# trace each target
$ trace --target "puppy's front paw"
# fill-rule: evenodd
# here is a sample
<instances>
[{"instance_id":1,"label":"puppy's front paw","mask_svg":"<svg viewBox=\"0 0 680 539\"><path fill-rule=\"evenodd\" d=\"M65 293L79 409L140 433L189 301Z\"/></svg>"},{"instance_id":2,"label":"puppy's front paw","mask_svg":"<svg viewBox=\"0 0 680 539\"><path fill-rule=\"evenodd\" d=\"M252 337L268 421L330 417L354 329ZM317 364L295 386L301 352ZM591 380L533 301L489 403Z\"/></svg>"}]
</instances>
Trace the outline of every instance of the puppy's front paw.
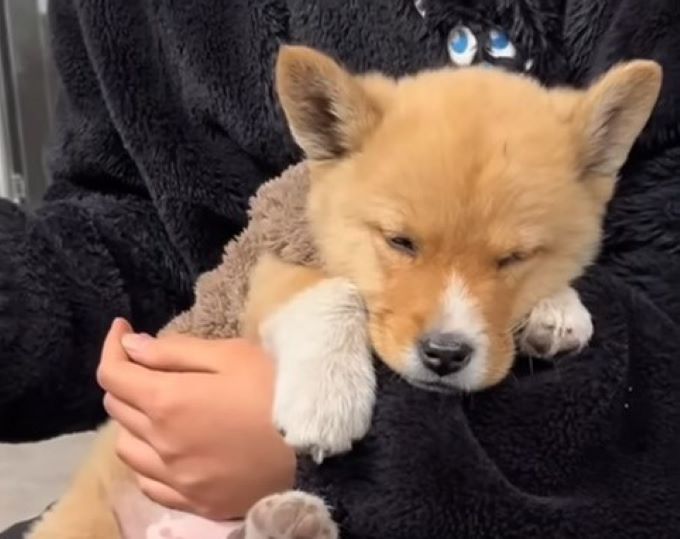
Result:
<instances>
[{"instance_id":1,"label":"puppy's front paw","mask_svg":"<svg viewBox=\"0 0 680 539\"><path fill-rule=\"evenodd\" d=\"M573 288L569 287L558 293L539 302L531 312L521 332L519 339L520 348L525 353L534 357L551 358L561 353L579 351L587 345L593 333L593 326L590 314L581 301L577 293Z\"/></svg>"},{"instance_id":2,"label":"puppy's front paw","mask_svg":"<svg viewBox=\"0 0 680 539\"><path fill-rule=\"evenodd\" d=\"M274 403L274 422L284 435L287 443L299 451L310 454L316 462L321 462L325 457L349 451L354 441L363 437L369 430L375 398L376 378L369 347L365 309L356 288L345 279L328 279L302 293L281 309L263 325L262 340L277 360L277 372Z\"/></svg>"},{"instance_id":3,"label":"puppy's front paw","mask_svg":"<svg viewBox=\"0 0 680 539\"><path fill-rule=\"evenodd\" d=\"M284 436L287 443L301 452L310 454L318 464L326 457L349 451L354 441L363 438L370 426L374 401L375 381L370 355L366 352L361 353L357 350L327 350L324 354L320 351L313 356L314 364L298 372L279 372L274 401L274 422Z\"/></svg>"},{"instance_id":4,"label":"puppy's front paw","mask_svg":"<svg viewBox=\"0 0 680 539\"><path fill-rule=\"evenodd\" d=\"M260 501L247 514L243 535L235 534L235 537L243 537L247 539L338 539L338 529L324 503L320 498L298 491L291 491L282 494L278 494L267 497Z\"/></svg>"}]
</instances>

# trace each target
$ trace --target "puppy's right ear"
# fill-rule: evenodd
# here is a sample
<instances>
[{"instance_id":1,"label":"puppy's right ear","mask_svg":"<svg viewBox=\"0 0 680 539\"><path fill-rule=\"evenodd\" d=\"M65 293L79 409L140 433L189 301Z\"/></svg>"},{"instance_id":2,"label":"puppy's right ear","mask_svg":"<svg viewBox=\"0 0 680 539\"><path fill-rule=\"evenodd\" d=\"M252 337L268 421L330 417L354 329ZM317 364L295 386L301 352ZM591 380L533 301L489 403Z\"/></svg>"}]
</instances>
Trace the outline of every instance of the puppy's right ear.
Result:
<instances>
[{"instance_id":1,"label":"puppy's right ear","mask_svg":"<svg viewBox=\"0 0 680 539\"><path fill-rule=\"evenodd\" d=\"M659 95L662 83L662 69L657 63L647 60L635 60L613 67L585 92L577 115L583 135L583 156L586 173L613 177L618 174L641 131L650 117Z\"/></svg>"},{"instance_id":2,"label":"puppy's right ear","mask_svg":"<svg viewBox=\"0 0 680 539\"><path fill-rule=\"evenodd\" d=\"M276 67L276 82L277 92L293 136L308 158L314 160L324 160L341 158L359 150L365 140L381 120L382 112L378 100L368 93L358 78L354 77L328 56L309 48L298 46L285 46L280 49Z\"/></svg>"}]
</instances>

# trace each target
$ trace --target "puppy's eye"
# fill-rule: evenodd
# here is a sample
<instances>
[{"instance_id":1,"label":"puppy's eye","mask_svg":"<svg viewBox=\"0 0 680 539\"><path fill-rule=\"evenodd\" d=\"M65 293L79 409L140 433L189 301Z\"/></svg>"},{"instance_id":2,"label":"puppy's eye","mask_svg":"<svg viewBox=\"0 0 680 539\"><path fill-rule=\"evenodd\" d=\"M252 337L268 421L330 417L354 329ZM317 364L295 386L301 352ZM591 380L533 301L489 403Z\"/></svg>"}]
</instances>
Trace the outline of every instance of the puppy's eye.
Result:
<instances>
[{"instance_id":1,"label":"puppy's eye","mask_svg":"<svg viewBox=\"0 0 680 539\"><path fill-rule=\"evenodd\" d=\"M387 236L386 240L389 246L395 250L405 254L409 256L414 257L417 253L417 248L415 242L410 238L406 236L394 235L396 236Z\"/></svg>"},{"instance_id":2,"label":"puppy's eye","mask_svg":"<svg viewBox=\"0 0 680 539\"><path fill-rule=\"evenodd\" d=\"M529 253L519 252L513 252L506 255L497 259L496 262L498 269L501 270L505 269L520 263L528 259L530 255Z\"/></svg>"}]
</instances>

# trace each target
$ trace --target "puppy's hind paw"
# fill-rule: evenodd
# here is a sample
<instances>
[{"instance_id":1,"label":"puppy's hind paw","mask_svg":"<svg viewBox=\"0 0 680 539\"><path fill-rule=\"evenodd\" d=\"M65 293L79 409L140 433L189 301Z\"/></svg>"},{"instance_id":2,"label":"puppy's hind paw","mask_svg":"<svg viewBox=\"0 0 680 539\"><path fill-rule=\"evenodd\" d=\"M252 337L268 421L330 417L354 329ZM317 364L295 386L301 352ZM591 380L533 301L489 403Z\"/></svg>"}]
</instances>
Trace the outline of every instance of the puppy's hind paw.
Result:
<instances>
[{"instance_id":1,"label":"puppy's hind paw","mask_svg":"<svg viewBox=\"0 0 680 539\"><path fill-rule=\"evenodd\" d=\"M318 497L298 491L291 491L270 496L261 500L248 512L243 530L235 533L234 537L228 539L337 539L339 536L337 527L323 501Z\"/></svg>"}]
</instances>

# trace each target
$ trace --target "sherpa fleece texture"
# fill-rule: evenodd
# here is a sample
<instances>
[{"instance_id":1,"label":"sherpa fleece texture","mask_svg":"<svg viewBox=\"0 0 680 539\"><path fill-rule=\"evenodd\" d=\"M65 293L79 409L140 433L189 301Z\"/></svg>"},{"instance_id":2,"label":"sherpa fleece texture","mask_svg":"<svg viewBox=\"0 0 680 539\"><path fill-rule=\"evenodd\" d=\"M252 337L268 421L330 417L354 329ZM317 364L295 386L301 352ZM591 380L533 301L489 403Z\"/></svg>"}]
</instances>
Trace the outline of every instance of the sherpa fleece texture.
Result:
<instances>
[{"instance_id":1,"label":"sherpa fleece texture","mask_svg":"<svg viewBox=\"0 0 680 539\"><path fill-rule=\"evenodd\" d=\"M126 316L138 331L153 332L192 303L192 287L197 275L217 265L223 245L245 226L248 199L262 183L300 160L274 96L272 79L275 56L282 42L302 43L324 50L358 71L376 70L399 75L448 64L447 35L458 22L506 28L524 55L537 59L532 74L550 80L562 55L559 27L562 0L476 1L430 0L426 17L422 19L411 0L182 0L53 0L49 3L53 51L60 84L55 142L48 159L52 185L43 204L33 213L0 200L0 440L17 441L35 439L94 426L104 415L94 373L105 332L114 316Z\"/></svg>"},{"instance_id":2,"label":"sherpa fleece texture","mask_svg":"<svg viewBox=\"0 0 680 539\"><path fill-rule=\"evenodd\" d=\"M278 178L264 184L253 199L249 214L249 226L236 238L226 245L221 263L214 269L205 273L198 278L195 289L196 300L193 306L173 319L161 332L184 333L205 338L232 338L242 335L241 319L248 292L248 284L250 273L261 255L265 253L273 254L286 262L320 268L321 263L307 224L306 215L306 198L309 187L309 174L305 164L301 163L290 168Z\"/></svg>"},{"instance_id":3,"label":"sherpa fleece texture","mask_svg":"<svg viewBox=\"0 0 680 539\"><path fill-rule=\"evenodd\" d=\"M53 0L49 3L53 50L60 86L55 142L48 160L53 183L43 204L33 213L0 199L0 440L17 441L35 439L92 427L105 417L94 373L105 333L114 316L128 317L138 331L154 332L192 303L192 285L199 274L218 264L224 244L245 226L248 199L262 183L300 159L277 104L272 85L275 56L282 42L304 43L330 52L358 71L374 69L400 74L447 63L446 47L440 35L430 33L410 0L184 0Z\"/></svg>"}]
</instances>

